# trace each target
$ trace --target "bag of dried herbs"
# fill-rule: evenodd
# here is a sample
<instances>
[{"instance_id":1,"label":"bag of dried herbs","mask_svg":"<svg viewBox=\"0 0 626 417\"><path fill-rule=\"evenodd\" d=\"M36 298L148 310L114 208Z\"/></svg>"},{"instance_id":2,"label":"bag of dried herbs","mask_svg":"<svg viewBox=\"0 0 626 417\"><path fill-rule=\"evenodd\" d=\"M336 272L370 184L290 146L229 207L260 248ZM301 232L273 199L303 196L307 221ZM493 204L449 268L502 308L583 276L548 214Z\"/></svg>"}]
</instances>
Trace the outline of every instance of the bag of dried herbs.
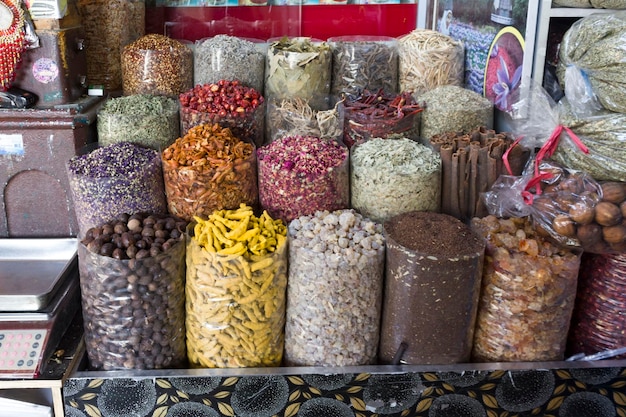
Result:
<instances>
[{"instance_id":1,"label":"bag of dried herbs","mask_svg":"<svg viewBox=\"0 0 626 417\"><path fill-rule=\"evenodd\" d=\"M156 150L160 150L170 145L179 135L180 130L178 101L173 98L146 94L138 94L108 99L99 110L97 120L98 143L102 146L120 142L130 142L151 148Z\"/></svg>"},{"instance_id":2,"label":"bag of dried herbs","mask_svg":"<svg viewBox=\"0 0 626 417\"><path fill-rule=\"evenodd\" d=\"M344 116L344 111L343 102L336 103L334 107L328 110L316 110L311 107L308 102L301 98L290 98L292 99L274 100L268 100L265 126L266 130L265 141L269 143L282 137L298 135L303 136L314 136L326 139L341 140L343 136Z\"/></svg>"},{"instance_id":3,"label":"bag of dried herbs","mask_svg":"<svg viewBox=\"0 0 626 417\"><path fill-rule=\"evenodd\" d=\"M328 109L332 70L332 56L329 44L325 42L304 37L298 37L292 38L284 37L277 40L270 40L267 55L265 73L265 98L278 100L294 98L300 98L306 100L313 109L320 110Z\"/></svg>"},{"instance_id":4,"label":"bag of dried herbs","mask_svg":"<svg viewBox=\"0 0 626 417\"><path fill-rule=\"evenodd\" d=\"M560 45L557 72L560 84L564 87L566 97L580 108L595 106L596 99L605 109L617 112L626 113L626 40L626 11L619 11L611 14L593 14L577 21L567 30Z\"/></svg>"}]
</instances>

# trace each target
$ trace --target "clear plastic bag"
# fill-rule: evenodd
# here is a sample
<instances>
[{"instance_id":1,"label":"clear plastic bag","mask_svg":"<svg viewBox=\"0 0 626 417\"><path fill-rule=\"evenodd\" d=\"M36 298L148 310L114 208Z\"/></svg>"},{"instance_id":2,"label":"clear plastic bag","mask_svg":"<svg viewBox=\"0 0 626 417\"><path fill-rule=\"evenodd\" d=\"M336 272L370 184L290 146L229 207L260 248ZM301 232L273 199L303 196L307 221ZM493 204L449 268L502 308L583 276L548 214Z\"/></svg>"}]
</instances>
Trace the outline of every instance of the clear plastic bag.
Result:
<instances>
[{"instance_id":1,"label":"clear plastic bag","mask_svg":"<svg viewBox=\"0 0 626 417\"><path fill-rule=\"evenodd\" d=\"M592 103L596 98L603 107L612 111L626 113L626 11L619 11L612 13L596 13L574 22L564 35L559 47L559 60L557 68L557 73L560 83L564 86L568 99L573 103Z\"/></svg>"},{"instance_id":2,"label":"clear plastic bag","mask_svg":"<svg viewBox=\"0 0 626 417\"><path fill-rule=\"evenodd\" d=\"M185 341L185 247L184 234L179 234L180 238L176 243L153 256L131 259L117 259L90 251L84 243L79 244L78 251L86 350L92 370L183 368L187 361Z\"/></svg>"},{"instance_id":3,"label":"clear plastic bag","mask_svg":"<svg viewBox=\"0 0 626 417\"><path fill-rule=\"evenodd\" d=\"M603 110L595 111L588 107L582 110L574 108L571 100L566 97L556 103L541 86L533 84L524 90L524 94L515 98L510 112L505 113L514 135L520 138L520 144L529 149L544 148L544 152L557 162L573 170L586 171L597 181L626 181L626 114Z\"/></svg>"},{"instance_id":4,"label":"clear plastic bag","mask_svg":"<svg viewBox=\"0 0 626 417\"><path fill-rule=\"evenodd\" d=\"M622 209L626 209L626 184L612 181L598 182L585 172L566 169L556 162L546 160L539 162L533 158L521 177L501 176L489 191L483 195L486 206L490 214L503 218L529 216L537 227L559 244L574 248L579 248L591 253L613 253L626 251L626 226L622 225L623 216Z\"/></svg>"},{"instance_id":5,"label":"clear plastic bag","mask_svg":"<svg viewBox=\"0 0 626 417\"><path fill-rule=\"evenodd\" d=\"M539 235L528 219L517 218L499 219L493 215L481 219L473 218L471 227L486 240L485 261L482 277L482 286L475 331L472 356L474 361L483 362L538 361L556 361L564 359L568 329L574 306L581 251L572 251L549 242Z\"/></svg>"}]
</instances>

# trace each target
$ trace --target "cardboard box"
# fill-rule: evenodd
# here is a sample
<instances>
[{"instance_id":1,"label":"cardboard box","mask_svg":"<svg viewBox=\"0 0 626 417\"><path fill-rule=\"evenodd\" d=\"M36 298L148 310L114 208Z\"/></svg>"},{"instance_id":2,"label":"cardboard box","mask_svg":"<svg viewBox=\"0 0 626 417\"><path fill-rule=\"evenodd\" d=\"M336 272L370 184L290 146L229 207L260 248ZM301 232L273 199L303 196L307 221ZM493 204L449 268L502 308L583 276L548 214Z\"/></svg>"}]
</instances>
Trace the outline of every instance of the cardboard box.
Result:
<instances>
[{"instance_id":1,"label":"cardboard box","mask_svg":"<svg viewBox=\"0 0 626 417\"><path fill-rule=\"evenodd\" d=\"M0 110L0 237L74 237L78 235L78 225L74 211L66 168L66 163L69 159L92 149L97 142L96 115L102 98L89 97L79 102L53 109L34 109Z\"/></svg>"}]
</instances>

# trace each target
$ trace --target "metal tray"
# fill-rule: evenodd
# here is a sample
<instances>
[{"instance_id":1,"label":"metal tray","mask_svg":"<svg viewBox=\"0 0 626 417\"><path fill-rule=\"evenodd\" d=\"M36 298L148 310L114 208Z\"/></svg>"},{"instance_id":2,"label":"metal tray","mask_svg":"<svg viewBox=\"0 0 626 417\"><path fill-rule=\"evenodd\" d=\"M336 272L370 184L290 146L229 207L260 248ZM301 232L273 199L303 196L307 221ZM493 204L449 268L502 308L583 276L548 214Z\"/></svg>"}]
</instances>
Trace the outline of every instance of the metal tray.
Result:
<instances>
[{"instance_id":1,"label":"metal tray","mask_svg":"<svg viewBox=\"0 0 626 417\"><path fill-rule=\"evenodd\" d=\"M7 312L35 312L46 308L57 291L62 286L65 278L73 271L72 264L77 261L77 238L25 239L8 238L0 240L0 311Z\"/></svg>"}]
</instances>

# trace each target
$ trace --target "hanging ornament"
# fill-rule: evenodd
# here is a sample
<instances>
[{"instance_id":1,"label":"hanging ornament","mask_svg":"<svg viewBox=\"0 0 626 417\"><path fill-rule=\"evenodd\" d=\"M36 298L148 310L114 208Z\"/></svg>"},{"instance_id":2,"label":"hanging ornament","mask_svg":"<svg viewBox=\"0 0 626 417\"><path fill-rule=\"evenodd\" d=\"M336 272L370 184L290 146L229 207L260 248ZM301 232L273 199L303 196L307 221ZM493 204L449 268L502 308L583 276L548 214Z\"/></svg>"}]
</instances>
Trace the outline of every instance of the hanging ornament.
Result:
<instances>
[{"instance_id":1,"label":"hanging ornament","mask_svg":"<svg viewBox=\"0 0 626 417\"><path fill-rule=\"evenodd\" d=\"M22 55L25 49L25 41L24 24L25 20L23 10L19 3L22 0L0 0L0 91L5 91L9 88L15 77L18 66L20 64Z\"/></svg>"}]
</instances>

